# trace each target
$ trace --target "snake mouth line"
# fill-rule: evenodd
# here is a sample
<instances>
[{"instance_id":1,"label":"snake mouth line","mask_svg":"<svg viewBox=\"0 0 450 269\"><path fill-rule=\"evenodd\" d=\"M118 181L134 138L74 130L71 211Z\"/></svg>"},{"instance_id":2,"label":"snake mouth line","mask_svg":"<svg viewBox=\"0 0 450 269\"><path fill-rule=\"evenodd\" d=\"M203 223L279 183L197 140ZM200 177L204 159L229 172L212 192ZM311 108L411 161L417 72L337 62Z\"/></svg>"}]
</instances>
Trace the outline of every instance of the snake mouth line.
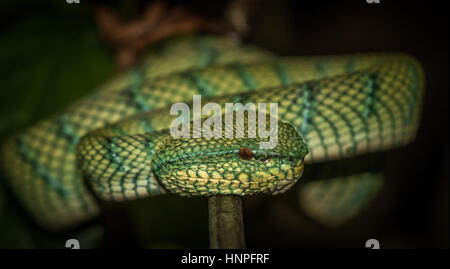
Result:
<instances>
[{"instance_id":1,"label":"snake mouth line","mask_svg":"<svg viewBox=\"0 0 450 269\"><path fill-rule=\"evenodd\" d=\"M154 170L159 170L157 169L164 165L181 166L190 166L197 165L197 166L209 164L216 164L218 161L210 161L206 160L196 161L179 161L183 159L173 159L175 160L168 161L161 163L156 164ZM275 158L280 158L294 162L293 159L296 157L276 154L271 154L260 158L254 158L260 162L264 162L263 159L267 158L271 159L277 157ZM234 151L229 151L218 154L210 154L211 156L222 157L227 156L231 154L238 154L238 151L232 150ZM253 162L253 159L249 159L245 164L254 167L258 167L259 163ZM303 158L293 165L295 167L304 165L305 159ZM202 154L194 154L189 157L196 157L200 156L205 157L209 157L210 155ZM187 160L190 158L182 157Z\"/></svg>"},{"instance_id":2,"label":"snake mouth line","mask_svg":"<svg viewBox=\"0 0 450 269\"><path fill-rule=\"evenodd\" d=\"M179 176L175 177L171 176L163 176L163 180L159 181L169 193L176 193L185 196L203 195L207 196L220 194L224 195L228 194L239 195L249 195L261 193L278 194L288 191L301 178L304 168L302 164L298 173L294 173L292 177L276 180L276 174L261 180L247 180L243 181L236 178L229 179L221 178L206 178L186 176Z\"/></svg>"}]
</instances>

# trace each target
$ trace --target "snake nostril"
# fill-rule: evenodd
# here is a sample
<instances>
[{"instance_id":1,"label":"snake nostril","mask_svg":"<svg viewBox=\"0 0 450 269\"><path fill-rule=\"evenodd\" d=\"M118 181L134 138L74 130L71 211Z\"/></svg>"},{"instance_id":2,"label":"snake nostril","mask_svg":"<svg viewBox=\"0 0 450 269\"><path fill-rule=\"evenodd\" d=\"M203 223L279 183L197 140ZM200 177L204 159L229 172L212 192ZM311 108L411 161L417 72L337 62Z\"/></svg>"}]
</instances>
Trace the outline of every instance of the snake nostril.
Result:
<instances>
[{"instance_id":1,"label":"snake nostril","mask_svg":"<svg viewBox=\"0 0 450 269\"><path fill-rule=\"evenodd\" d=\"M271 161L271 157L267 157L260 160L264 163L269 163Z\"/></svg>"},{"instance_id":2,"label":"snake nostril","mask_svg":"<svg viewBox=\"0 0 450 269\"><path fill-rule=\"evenodd\" d=\"M240 149L238 153L241 158L245 160L249 160L253 158L254 156L253 152L248 148L243 147L243 148Z\"/></svg>"}]
</instances>

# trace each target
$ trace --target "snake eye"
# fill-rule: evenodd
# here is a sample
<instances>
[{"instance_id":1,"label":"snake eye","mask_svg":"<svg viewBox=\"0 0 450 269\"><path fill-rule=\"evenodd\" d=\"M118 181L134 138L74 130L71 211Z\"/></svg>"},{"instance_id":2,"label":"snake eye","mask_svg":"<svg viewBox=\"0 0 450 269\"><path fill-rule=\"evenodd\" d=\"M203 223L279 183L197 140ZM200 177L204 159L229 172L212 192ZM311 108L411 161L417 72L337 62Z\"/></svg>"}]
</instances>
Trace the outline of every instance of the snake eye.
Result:
<instances>
[{"instance_id":1,"label":"snake eye","mask_svg":"<svg viewBox=\"0 0 450 269\"><path fill-rule=\"evenodd\" d=\"M249 160L253 158L254 156L253 152L248 148L243 147L243 148L240 149L238 153L241 158L245 160Z\"/></svg>"}]
</instances>

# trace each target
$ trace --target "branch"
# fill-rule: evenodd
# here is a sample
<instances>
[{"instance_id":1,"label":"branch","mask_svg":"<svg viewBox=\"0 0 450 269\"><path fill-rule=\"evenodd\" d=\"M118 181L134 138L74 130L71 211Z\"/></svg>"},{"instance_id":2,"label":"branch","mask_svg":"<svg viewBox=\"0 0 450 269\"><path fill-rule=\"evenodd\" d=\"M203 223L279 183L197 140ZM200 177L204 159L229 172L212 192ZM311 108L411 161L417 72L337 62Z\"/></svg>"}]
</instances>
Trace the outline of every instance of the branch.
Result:
<instances>
[{"instance_id":1,"label":"branch","mask_svg":"<svg viewBox=\"0 0 450 269\"><path fill-rule=\"evenodd\" d=\"M129 21L122 21L116 13L108 7L103 5L98 6L95 11L95 16L100 32L109 45L117 51L117 59L119 70L123 71L131 67L136 61L140 53L155 43L168 37L180 34L184 34L203 31L215 33L222 33L224 26L219 23L207 20L197 15L195 15L185 8L181 6L170 8L165 2L157 1L147 6L141 15Z\"/></svg>"},{"instance_id":2,"label":"branch","mask_svg":"<svg viewBox=\"0 0 450 269\"><path fill-rule=\"evenodd\" d=\"M245 248L245 243L242 212L242 200L240 196L224 195L210 196L208 201L209 205L209 222L210 244L210 248L215 249L241 249Z\"/></svg>"}]
</instances>

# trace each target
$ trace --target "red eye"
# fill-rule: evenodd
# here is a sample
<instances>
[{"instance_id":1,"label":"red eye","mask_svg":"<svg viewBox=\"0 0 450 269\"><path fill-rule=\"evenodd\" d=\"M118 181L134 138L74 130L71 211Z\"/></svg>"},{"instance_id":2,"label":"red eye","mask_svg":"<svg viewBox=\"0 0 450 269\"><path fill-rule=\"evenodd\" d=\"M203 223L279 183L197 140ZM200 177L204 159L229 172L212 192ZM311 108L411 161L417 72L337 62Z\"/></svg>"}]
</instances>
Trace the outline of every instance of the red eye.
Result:
<instances>
[{"instance_id":1,"label":"red eye","mask_svg":"<svg viewBox=\"0 0 450 269\"><path fill-rule=\"evenodd\" d=\"M240 149L238 153L241 158L245 160L249 160L253 158L254 157L253 152L249 149L244 147Z\"/></svg>"}]
</instances>

